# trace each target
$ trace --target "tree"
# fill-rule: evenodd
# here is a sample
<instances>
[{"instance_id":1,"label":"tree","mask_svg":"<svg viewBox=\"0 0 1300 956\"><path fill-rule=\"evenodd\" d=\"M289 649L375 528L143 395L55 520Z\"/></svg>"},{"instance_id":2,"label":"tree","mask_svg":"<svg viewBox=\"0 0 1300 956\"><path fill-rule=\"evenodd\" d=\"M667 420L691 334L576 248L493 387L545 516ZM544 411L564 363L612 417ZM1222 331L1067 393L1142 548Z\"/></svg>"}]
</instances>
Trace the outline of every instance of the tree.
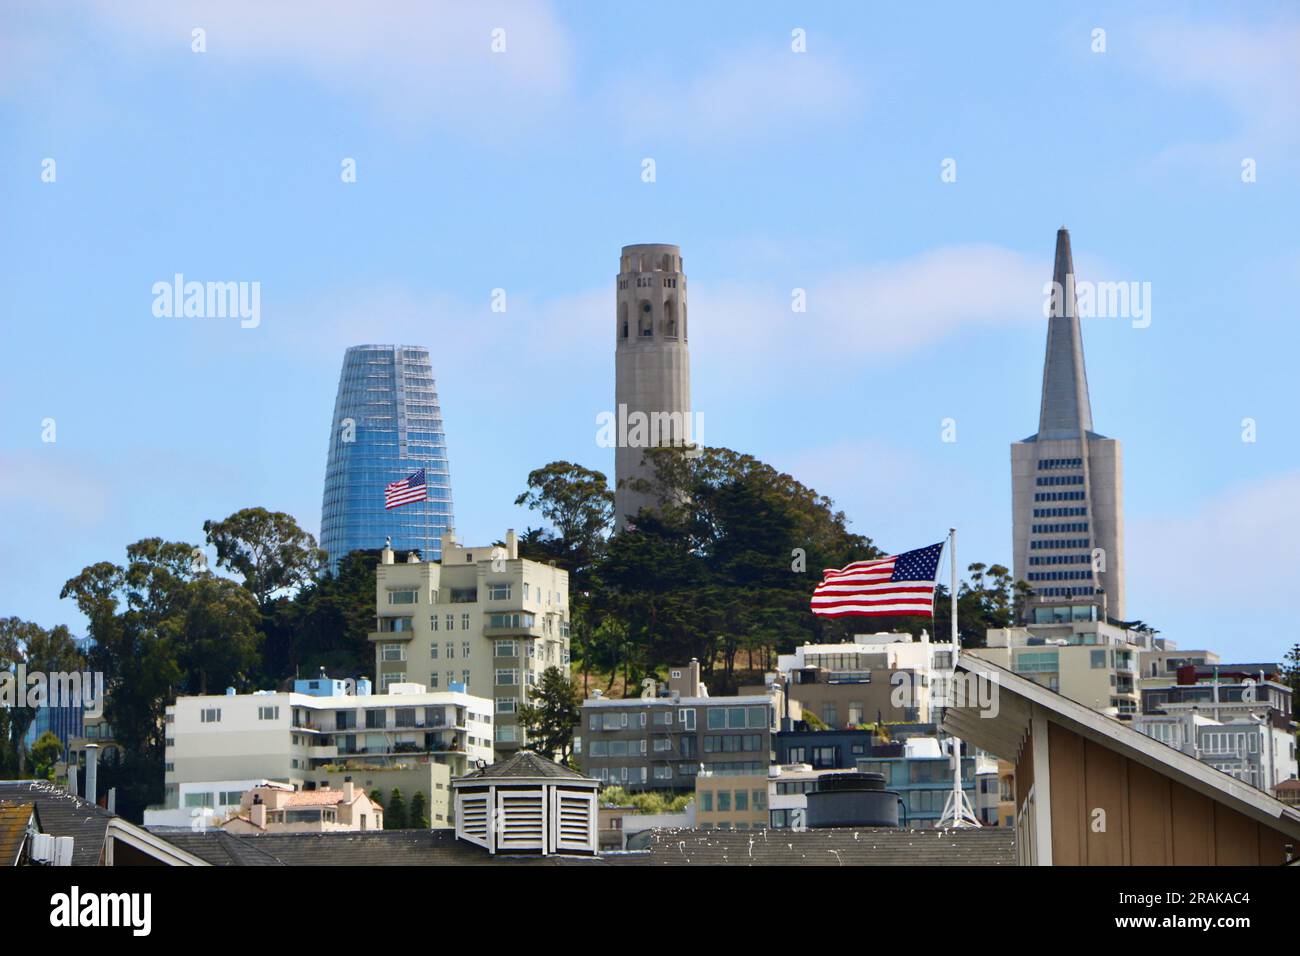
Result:
<instances>
[{"instance_id":1,"label":"tree","mask_svg":"<svg viewBox=\"0 0 1300 956\"><path fill-rule=\"evenodd\" d=\"M374 668L374 647L367 640L375 619L375 569L382 554L378 549L354 551L340 559L336 573L327 571L318 579L301 589L293 599L279 602L270 621L265 624L269 631L263 665L268 681L299 672L315 674L322 667L329 673L353 676L371 674Z\"/></svg>"},{"instance_id":2,"label":"tree","mask_svg":"<svg viewBox=\"0 0 1300 956\"><path fill-rule=\"evenodd\" d=\"M410 828L419 829L428 829L430 825L428 819L427 802L423 791L418 791L412 796L408 819Z\"/></svg>"},{"instance_id":3,"label":"tree","mask_svg":"<svg viewBox=\"0 0 1300 956\"><path fill-rule=\"evenodd\" d=\"M260 662L258 652L262 639L259 610L253 597L233 581L209 575L204 575L189 583L185 591L183 605L161 625L160 629L177 650L177 663L193 693L205 694L225 686L244 683Z\"/></svg>"},{"instance_id":4,"label":"tree","mask_svg":"<svg viewBox=\"0 0 1300 956\"><path fill-rule=\"evenodd\" d=\"M241 575L244 585L255 597L260 607L267 608L275 592L305 585L318 575L326 559L326 553L318 547L314 537L301 529L292 516L282 512L272 512L260 507L243 509L220 521L206 520L203 526L207 543L216 547L218 564Z\"/></svg>"},{"instance_id":5,"label":"tree","mask_svg":"<svg viewBox=\"0 0 1300 956\"><path fill-rule=\"evenodd\" d=\"M1300 717L1300 643L1295 643L1284 657L1284 680L1290 687L1292 692L1293 716Z\"/></svg>"},{"instance_id":6,"label":"tree","mask_svg":"<svg viewBox=\"0 0 1300 956\"><path fill-rule=\"evenodd\" d=\"M603 473L566 461L556 461L529 473L526 490L516 498L515 503L539 511L555 531L546 537L530 528L524 539L529 548L538 551L548 559L552 558L573 576L572 585L576 591L585 589L587 571L602 554L612 521L614 496Z\"/></svg>"},{"instance_id":7,"label":"tree","mask_svg":"<svg viewBox=\"0 0 1300 956\"><path fill-rule=\"evenodd\" d=\"M31 757L33 764L36 779L53 780L56 763L63 757L63 744L57 735L47 730L36 740L31 749Z\"/></svg>"},{"instance_id":8,"label":"tree","mask_svg":"<svg viewBox=\"0 0 1300 956\"><path fill-rule=\"evenodd\" d=\"M405 803L400 789L394 788L391 792L389 802L385 810L384 819L384 829L399 830L408 828L408 824Z\"/></svg>"},{"instance_id":9,"label":"tree","mask_svg":"<svg viewBox=\"0 0 1300 956\"><path fill-rule=\"evenodd\" d=\"M35 623L15 617L0 618L0 670L11 670L22 664L29 675L39 673L50 675L81 670L84 665L84 657L66 626L60 625L48 630ZM23 777L27 758L23 741L36 715L36 708L28 706L25 699L5 708L4 729L7 737L5 761L17 776Z\"/></svg>"},{"instance_id":10,"label":"tree","mask_svg":"<svg viewBox=\"0 0 1300 956\"><path fill-rule=\"evenodd\" d=\"M529 747L548 759L555 759L558 753L560 761L567 760L573 744L574 729L581 722L581 698L569 675L559 667L551 666L544 671L538 686L528 701L519 708L518 719L525 731Z\"/></svg>"}]
</instances>

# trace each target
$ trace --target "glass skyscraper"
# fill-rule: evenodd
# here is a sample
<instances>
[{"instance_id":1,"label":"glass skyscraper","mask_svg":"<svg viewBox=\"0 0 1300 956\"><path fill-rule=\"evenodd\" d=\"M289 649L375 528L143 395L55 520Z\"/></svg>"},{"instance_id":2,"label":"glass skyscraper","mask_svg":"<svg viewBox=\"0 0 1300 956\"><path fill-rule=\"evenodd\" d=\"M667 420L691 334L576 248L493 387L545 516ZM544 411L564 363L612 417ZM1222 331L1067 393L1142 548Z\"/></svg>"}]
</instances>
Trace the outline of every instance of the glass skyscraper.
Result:
<instances>
[{"instance_id":1,"label":"glass skyscraper","mask_svg":"<svg viewBox=\"0 0 1300 956\"><path fill-rule=\"evenodd\" d=\"M442 535L453 523L453 509L443 423L428 349L413 346L363 345L347 349L338 388L330 437L323 497L320 545L328 554L332 568L351 550L383 548L387 537L399 554L418 549L428 559L440 560ZM427 500L385 510L385 487L424 468L428 489Z\"/></svg>"}]
</instances>

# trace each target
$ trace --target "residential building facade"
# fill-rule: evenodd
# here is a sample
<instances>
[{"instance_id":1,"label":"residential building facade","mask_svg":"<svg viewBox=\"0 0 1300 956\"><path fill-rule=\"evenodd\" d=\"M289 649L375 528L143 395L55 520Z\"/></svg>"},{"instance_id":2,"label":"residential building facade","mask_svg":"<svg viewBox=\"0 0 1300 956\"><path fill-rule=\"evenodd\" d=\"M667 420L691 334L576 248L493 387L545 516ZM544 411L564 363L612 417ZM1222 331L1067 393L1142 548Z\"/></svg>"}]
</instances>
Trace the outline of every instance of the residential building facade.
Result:
<instances>
[{"instance_id":1,"label":"residential building facade","mask_svg":"<svg viewBox=\"0 0 1300 956\"><path fill-rule=\"evenodd\" d=\"M587 774L607 785L617 785L632 791L647 790L694 791L696 776L702 772L765 774L773 758L773 745L782 706L780 687L774 687L770 693L718 698L674 696L650 698L612 699L598 695L583 701L581 723L575 730L575 753Z\"/></svg>"},{"instance_id":2,"label":"residential building facade","mask_svg":"<svg viewBox=\"0 0 1300 956\"><path fill-rule=\"evenodd\" d=\"M376 571L376 629L368 638L375 646L377 687L381 691L387 686L415 680L434 692L456 686L492 702L495 748L503 753L513 752L526 742L516 714L547 668L554 666L568 673L570 654L568 573L562 569L519 557L516 534L508 530L503 546L466 547L457 542L452 529L445 534L441 563L415 560L397 562L393 548L385 548Z\"/></svg>"},{"instance_id":3,"label":"residential building facade","mask_svg":"<svg viewBox=\"0 0 1300 956\"><path fill-rule=\"evenodd\" d=\"M297 691L181 697L166 709L165 802L146 822L184 826L183 813L205 807L219 814L238 806L248 789L270 780L305 790L341 785L351 776L360 787L379 790L386 800L392 788L431 786L427 796L432 810L440 782L444 807L448 781L493 758L491 701L458 691L428 692L422 685L392 685L388 694L369 694L369 681L360 681L356 694L336 695L328 678L328 697L308 692L309 681L296 682Z\"/></svg>"}]
</instances>

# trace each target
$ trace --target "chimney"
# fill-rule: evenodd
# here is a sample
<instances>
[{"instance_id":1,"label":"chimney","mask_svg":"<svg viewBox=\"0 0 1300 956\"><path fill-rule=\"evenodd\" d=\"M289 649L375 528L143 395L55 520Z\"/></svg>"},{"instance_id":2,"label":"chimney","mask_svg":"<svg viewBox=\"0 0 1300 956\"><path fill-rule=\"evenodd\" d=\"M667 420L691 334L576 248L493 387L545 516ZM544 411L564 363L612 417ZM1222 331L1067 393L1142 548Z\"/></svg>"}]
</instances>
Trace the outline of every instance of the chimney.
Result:
<instances>
[{"instance_id":1,"label":"chimney","mask_svg":"<svg viewBox=\"0 0 1300 956\"><path fill-rule=\"evenodd\" d=\"M86 747L86 790L85 799L92 804L97 803L97 773L98 745L90 742Z\"/></svg>"},{"instance_id":2,"label":"chimney","mask_svg":"<svg viewBox=\"0 0 1300 956\"><path fill-rule=\"evenodd\" d=\"M266 824L266 804L256 800L249 810L249 818L251 823L260 828L265 828Z\"/></svg>"},{"instance_id":3,"label":"chimney","mask_svg":"<svg viewBox=\"0 0 1300 956\"><path fill-rule=\"evenodd\" d=\"M391 538L387 538L381 553L381 564L388 565L394 564L394 552L391 546Z\"/></svg>"},{"instance_id":4,"label":"chimney","mask_svg":"<svg viewBox=\"0 0 1300 956\"><path fill-rule=\"evenodd\" d=\"M505 537L506 554L507 560L514 560L518 558L518 539L514 529L508 529Z\"/></svg>"},{"instance_id":5,"label":"chimney","mask_svg":"<svg viewBox=\"0 0 1300 956\"><path fill-rule=\"evenodd\" d=\"M107 797L107 808L109 812L115 814L115 809L116 787L112 787L108 790Z\"/></svg>"},{"instance_id":6,"label":"chimney","mask_svg":"<svg viewBox=\"0 0 1300 956\"><path fill-rule=\"evenodd\" d=\"M348 805L351 805L355 798L355 794L354 785L350 776L345 778L342 788L342 792L343 802Z\"/></svg>"},{"instance_id":7,"label":"chimney","mask_svg":"<svg viewBox=\"0 0 1300 956\"><path fill-rule=\"evenodd\" d=\"M67 792L74 797L78 795L77 787L78 779L78 766L74 763L70 763L68 767L67 784Z\"/></svg>"}]
</instances>

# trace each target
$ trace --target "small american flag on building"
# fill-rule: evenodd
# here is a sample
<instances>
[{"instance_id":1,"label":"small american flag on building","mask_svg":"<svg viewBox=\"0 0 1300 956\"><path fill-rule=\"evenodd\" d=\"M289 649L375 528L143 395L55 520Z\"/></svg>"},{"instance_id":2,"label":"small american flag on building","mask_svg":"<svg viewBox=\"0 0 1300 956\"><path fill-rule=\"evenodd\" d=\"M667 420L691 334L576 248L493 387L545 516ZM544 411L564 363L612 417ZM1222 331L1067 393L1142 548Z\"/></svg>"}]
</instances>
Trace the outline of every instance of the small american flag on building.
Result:
<instances>
[{"instance_id":1,"label":"small american flag on building","mask_svg":"<svg viewBox=\"0 0 1300 956\"><path fill-rule=\"evenodd\" d=\"M937 569L943 546L941 542L927 547L884 558L854 562L841 569L826 569L811 599L811 608L814 614L831 617L855 615L868 616L920 615L932 618Z\"/></svg>"},{"instance_id":2,"label":"small american flag on building","mask_svg":"<svg viewBox=\"0 0 1300 956\"><path fill-rule=\"evenodd\" d=\"M426 500L427 488L424 469L420 469L406 478L389 484L385 488L385 509L391 509L411 503Z\"/></svg>"}]
</instances>

